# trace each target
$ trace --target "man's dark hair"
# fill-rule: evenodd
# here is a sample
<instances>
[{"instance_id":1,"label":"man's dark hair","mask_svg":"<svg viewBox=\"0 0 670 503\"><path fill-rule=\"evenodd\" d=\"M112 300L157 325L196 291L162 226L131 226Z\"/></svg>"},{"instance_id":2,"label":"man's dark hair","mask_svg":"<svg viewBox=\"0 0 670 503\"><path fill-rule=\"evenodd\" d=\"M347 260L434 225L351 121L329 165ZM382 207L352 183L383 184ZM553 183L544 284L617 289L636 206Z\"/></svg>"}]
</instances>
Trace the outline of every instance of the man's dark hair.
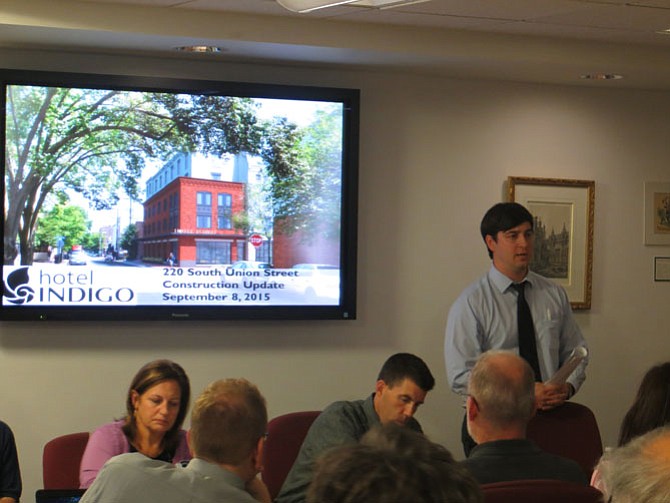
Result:
<instances>
[{"instance_id":1,"label":"man's dark hair","mask_svg":"<svg viewBox=\"0 0 670 503\"><path fill-rule=\"evenodd\" d=\"M315 474L307 493L307 503L393 503L410 501L416 503L481 503L483 499L479 485L466 468L457 463L447 449L428 440L424 435L406 428L391 423L375 427L364 435L359 444L348 444L329 450L317 460Z\"/></svg>"},{"instance_id":2,"label":"man's dark hair","mask_svg":"<svg viewBox=\"0 0 670 503\"><path fill-rule=\"evenodd\" d=\"M382 367L379 374L378 379L384 381L387 386L391 387L401 382L405 379L409 379L419 386L423 391L428 392L434 388L435 380L428 367L422 359L412 354L406 353L397 353L388 358Z\"/></svg>"},{"instance_id":3,"label":"man's dark hair","mask_svg":"<svg viewBox=\"0 0 670 503\"><path fill-rule=\"evenodd\" d=\"M525 222L529 222L532 230L534 224L534 220L532 215L525 207L518 203L511 202L499 203L490 208L486 213L483 218L480 225L480 231L483 239L486 243L486 236L489 235L496 241L498 232L503 232L515 227ZM489 258L493 257L491 251L486 244Z\"/></svg>"}]
</instances>

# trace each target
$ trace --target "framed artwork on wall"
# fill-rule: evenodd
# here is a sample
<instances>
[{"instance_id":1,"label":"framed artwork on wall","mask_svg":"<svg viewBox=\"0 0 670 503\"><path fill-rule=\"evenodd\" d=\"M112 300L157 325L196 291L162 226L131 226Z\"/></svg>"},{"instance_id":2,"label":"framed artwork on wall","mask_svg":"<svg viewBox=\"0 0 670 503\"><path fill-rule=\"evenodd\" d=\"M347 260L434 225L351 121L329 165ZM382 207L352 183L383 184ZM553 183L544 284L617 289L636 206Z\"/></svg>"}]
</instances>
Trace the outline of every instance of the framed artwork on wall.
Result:
<instances>
[{"instance_id":1,"label":"framed artwork on wall","mask_svg":"<svg viewBox=\"0 0 670 503\"><path fill-rule=\"evenodd\" d=\"M644 219L645 223L644 242L645 245L670 245L670 182L644 182Z\"/></svg>"},{"instance_id":2,"label":"framed artwork on wall","mask_svg":"<svg viewBox=\"0 0 670 503\"><path fill-rule=\"evenodd\" d=\"M659 282L670 282L670 257L654 257L654 281Z\"/></svg>"},{"instance_id":3,"label":"framed artwork on wall","mask_svg":"<svg viewBox=\"0 0 670 503\"><path fill-rule=\"evenodd\" d=\"M565 288L573 309L580 310L590 309L591 303L593 251L595 189L595 181L585 180L521 177L510 176L507 181L508 199L523 205L532 213L535 219L535 250L530 269L551 279Z\"/></svg>"}]
</instances>

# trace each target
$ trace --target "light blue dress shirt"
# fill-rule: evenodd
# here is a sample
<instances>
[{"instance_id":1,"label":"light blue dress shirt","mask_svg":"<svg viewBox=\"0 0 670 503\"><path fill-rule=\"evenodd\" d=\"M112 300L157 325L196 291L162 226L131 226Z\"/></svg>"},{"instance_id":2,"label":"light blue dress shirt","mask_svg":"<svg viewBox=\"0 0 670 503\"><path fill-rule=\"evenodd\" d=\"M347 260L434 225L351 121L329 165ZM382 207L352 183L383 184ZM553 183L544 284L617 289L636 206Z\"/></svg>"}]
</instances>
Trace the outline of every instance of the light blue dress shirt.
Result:
<instances>
[{"instance_id":1,"label":"light blue dress shirt","mask_svg":"<svg viewBox=\"0 0 670 503\"><path fill-rule=\"evenodd\" d=\"M445 358L449 383L453 391L462 395L466 394L470 372L480 354L491 349L518 351L517 304L517 293L511 286L513 281L492 266L488 273L465 289L452 306L448 316L445 341ZM543 381L548 380L568 358L575 348L581 346L588 349L583 336L573 316L568 297L564 289L550 280L530 271L526 277L525 295L531 310L536 335L538 356ZM569 377L568 381L577 391L585 379L585 368L588 362L587 357Z\"/></svg>"}]
</instances>

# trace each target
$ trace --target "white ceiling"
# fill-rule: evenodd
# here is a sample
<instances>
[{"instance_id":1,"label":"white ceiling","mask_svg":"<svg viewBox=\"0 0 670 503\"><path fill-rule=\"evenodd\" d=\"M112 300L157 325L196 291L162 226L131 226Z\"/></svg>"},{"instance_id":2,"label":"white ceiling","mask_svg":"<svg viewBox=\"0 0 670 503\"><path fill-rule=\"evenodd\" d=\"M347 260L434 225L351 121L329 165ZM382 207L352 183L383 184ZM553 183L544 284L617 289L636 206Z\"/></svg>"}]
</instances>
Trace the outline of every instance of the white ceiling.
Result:
<instances>
[{"instance_id":1,"label":"white ceiling","mask_svg":"<svg viewBox=\"0 0 670 503\"><path fill-rule=\"evenodd\" d=\"M343 5L306 14L292 13L271 0L1 0L0 5L0 47L124 53L131 51L160 56L210 58L223 60L268 61L303 65L361 65L402 69L460 78L477 78L622 88L670 89L670 36L658 33L670 27L670 0L437 0L386 10ZM212 44L224 48L218 55L176 55L174 47L190 44ZM623 80L588 81L579 77L586 74L622 74Z\"/></svg>"}]
</instances>

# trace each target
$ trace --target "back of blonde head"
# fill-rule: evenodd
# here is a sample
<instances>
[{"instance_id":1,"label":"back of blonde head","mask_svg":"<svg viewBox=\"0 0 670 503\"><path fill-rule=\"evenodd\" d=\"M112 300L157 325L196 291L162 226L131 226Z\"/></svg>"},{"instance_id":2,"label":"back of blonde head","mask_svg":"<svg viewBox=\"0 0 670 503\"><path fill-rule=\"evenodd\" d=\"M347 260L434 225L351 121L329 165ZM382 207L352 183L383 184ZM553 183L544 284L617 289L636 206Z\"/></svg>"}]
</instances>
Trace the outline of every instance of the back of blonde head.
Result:
<instances>
[{"instance_id":1,"label":"back of blonde head","mask_svg":"<svg viewBox=\"0 0 670 503\"><path fill-rule=\"evenodd\" d=\"M246 459L254 450L260 438L264 436L267 426L267 413L265 400L256 386L245 379L224 379L210 383L197 399L193 408L190 434L191 446L196 456L214 463L237 465Z\"/></svg>"}]
</instances>

